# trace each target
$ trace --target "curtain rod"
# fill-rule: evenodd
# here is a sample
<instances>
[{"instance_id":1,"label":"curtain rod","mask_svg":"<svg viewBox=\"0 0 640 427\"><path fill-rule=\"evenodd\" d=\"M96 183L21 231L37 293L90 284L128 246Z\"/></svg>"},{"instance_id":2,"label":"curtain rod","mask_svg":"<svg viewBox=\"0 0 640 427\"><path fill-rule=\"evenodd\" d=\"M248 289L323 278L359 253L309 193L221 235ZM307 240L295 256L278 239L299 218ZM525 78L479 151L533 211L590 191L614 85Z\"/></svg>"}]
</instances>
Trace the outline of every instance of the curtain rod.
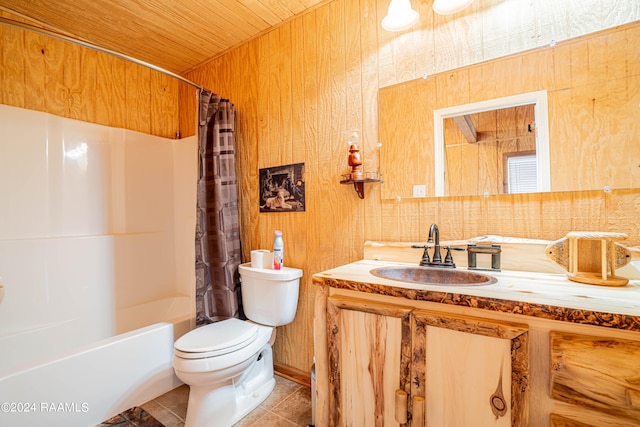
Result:
<instances>
[{"instance_id":1,"label":"curtain rod","mask_svg":"<svg viewBox=\"0 0 640 427\"><path fill-rule=\"evenodd\" d=\"M25 23L18 22L13 20L2 17L0 17L0 23L17 28L23 29L69 42L120 58L154 70L169 76L198 89L205 90L203 87L189 80L174 73L149 63L137 59L96 45L54 32Z\"/></svg>"}]
</instances>

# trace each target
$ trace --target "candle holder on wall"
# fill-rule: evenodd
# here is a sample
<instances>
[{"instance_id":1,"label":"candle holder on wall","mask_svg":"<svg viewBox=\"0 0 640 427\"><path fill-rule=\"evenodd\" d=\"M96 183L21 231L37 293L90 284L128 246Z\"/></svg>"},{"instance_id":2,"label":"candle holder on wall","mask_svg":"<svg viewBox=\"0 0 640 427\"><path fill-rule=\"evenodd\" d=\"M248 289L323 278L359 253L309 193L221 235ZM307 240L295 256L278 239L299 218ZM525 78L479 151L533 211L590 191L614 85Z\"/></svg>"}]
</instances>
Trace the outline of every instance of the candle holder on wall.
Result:
<instances>
[{"instance_id":1,"label":"candle holder on wall","mask_svg":"<svg viewBox=\"0 0 640 427\"><path fill-rule=\"evenodd\" d=\"M370 171L366 172L362 170L362 160L357 142L359 141L359 134L358 130L353 130L348 139L349 147L348 164L351 168L350 172L342 175L341 184L353 184L358 197L362 199L364 198L364 183L373 182L382 182L379 176L378 172L374 172Z\"/></svg>"},{"instance_id":2,"label":"candle holder on wall","mask_svg":"<svg viewBox=\"0 0 640 427\"><path fill-rule=\"evenodd\" d=\"M352 143L349 148L348 165L351 167L350 178L355 180L363 178L363 173L361 169L362 165L362 162L358 146L356 143Z\"/></svg>"},{"instance_id":3,"label":"candle holder on wall","mask_svg":"<svg viewBox=\"0 0 640 427\"><path fill-rule=\"evenodd\" d=\"M351 173L341 175L343 179L339 182L342 184L353 184L355 190L359 198L364 199L364 184L376 182L380 183L384 182L379 178L378 172L370 171L362 172L362 176L359 178L353 179Z\"/></svg>"}]
</instances>

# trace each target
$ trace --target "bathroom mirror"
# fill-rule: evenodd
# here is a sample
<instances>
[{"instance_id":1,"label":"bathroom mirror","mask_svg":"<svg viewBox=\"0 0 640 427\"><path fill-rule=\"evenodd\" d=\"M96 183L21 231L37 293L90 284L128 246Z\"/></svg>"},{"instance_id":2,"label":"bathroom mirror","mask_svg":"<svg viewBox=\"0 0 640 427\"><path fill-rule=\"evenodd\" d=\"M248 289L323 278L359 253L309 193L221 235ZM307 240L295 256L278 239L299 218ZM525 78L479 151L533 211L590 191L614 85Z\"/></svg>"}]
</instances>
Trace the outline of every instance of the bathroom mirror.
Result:
<instances>
[{"instance_id":1,"label":"bathroom mirror","mask_svg":"<svg viewBox=\"0 0 640 427\"><path fill-rule=\"evenodd\" d=\"M550 173L547 93L545 90L434 110L434 170L435 196L464 195L506 194L546 191L550 190Z\"/></svg>"},{"instance_id":2,"label":"bathroom mirror","mask_svg":"<svg viewBox=\"0 0 640 427\"><path fill-rule=\"evenodd\" d=\"M635 27L593 34L558 44L420 78L379 89L379 118L380 170L384 179L381 189L381 199L446 196L491 195L505 193L504 159L489 162L489 155L480 148L483 144L461 141L462 133L452 119L464 120L465 115L478 128L480 111L493 111L493 116L508 115L503 109L534 105L533 119L524 111L512 114L519 127L532 135L522 135L522 129L511 136L528 140L529 162L536 165L536 186L522 192L602 190L640 187L640 145L637 140L640 130L640 58L634 48L640 40L640 27ZM520 149L497 148L501 143L497 134L491 144L496 155L519 156ZM471 185L461 183L462 171L475 171L475 177L466 179ZM495 175L490 189L477 183ZM451 129L458 133L450 144Z\"/></svg>"}]
</instances>

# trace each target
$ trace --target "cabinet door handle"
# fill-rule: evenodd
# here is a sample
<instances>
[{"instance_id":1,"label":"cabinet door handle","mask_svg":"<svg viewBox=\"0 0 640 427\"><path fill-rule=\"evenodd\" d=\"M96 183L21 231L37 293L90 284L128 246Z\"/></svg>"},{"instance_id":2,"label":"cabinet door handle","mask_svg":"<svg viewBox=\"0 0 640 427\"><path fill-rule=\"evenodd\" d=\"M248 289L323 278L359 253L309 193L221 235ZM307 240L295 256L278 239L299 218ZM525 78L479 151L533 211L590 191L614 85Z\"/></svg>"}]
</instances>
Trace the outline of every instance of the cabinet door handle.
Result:
<instances>
[{"instance_id":1,"label":"cabinet door handle","mask_svg":"<svg viewBox=\"0 0 640 427\"><path fill-rule=\"evenodd\" d=\"M412 399L412 427L425 427L425 418L424 420L425 412L425 398L421 396L414 396Z\"/></svg>"},{"instance_id":2,"label":"cabinet door handle","mask_svg":"<svg viewBox=\"0 0 640 427\"><path fill-rule=\"evenodd\" d=\"M407 400L407 394L405 391L398 389L395 393L395 420L400 424L406 424L408 419L407 415L408 411Z\"/></svg>"}]
</instances>

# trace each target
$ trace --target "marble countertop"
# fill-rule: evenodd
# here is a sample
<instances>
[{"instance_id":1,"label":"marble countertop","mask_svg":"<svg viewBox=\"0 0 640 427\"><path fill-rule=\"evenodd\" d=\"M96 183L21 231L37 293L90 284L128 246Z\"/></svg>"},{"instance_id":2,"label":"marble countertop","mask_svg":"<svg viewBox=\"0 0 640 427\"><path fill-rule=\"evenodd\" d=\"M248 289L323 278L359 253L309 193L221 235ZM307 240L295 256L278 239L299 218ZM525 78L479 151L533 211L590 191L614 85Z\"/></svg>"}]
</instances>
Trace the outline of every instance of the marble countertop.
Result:
<instances>
[{"instance_id":1,"label":"marble countertop","mask_svg":"<svg viewBox=\"0 0 640 427\"><path fill-rule=\"evenodd\" d=\"M497 283L481 286L423 285L397 281L373 276L369 271L375 268L390 266L416 266L412 263L371 260L362 260L312 275L316 285L405 298L413 300L465 306L501 312L525 315L541 318L629 330L640 331L640 280L631 280L625 287L609 287L583 284L569 281L565 274L555 274L515 271L481 272L497 278Z\"/></svg>"}]
</instances>

